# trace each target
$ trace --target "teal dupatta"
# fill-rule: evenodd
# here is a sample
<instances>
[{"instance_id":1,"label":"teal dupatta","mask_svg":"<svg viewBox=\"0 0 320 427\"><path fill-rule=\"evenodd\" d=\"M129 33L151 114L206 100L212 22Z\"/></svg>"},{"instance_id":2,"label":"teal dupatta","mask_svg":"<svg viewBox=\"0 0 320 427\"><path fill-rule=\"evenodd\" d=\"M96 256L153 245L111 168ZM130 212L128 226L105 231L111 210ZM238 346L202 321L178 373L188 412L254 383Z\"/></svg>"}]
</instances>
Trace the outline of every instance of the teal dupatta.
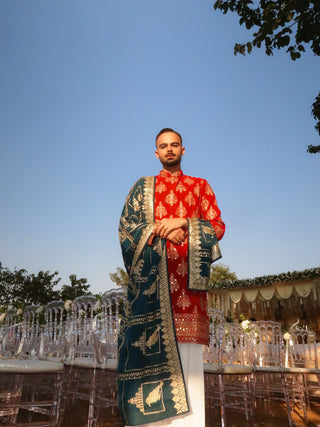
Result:
<instances>
[{"instance_id":1,"label":"teal dupatta","mask_svg":"<svg viewBox=\"0 0 320 427\"><path fill-rule=\"evenodd\" d=\"M189 412L187 395L174 328L170 297L170 289L167 268L166 243L164 239L157 238L150 244L154 223L154 193L155 177L143 177L133 186L127 197L120 220L119 233L123 258L130 280L127 299L121 320L118 344L118 385L119 407L124 424L132 426L155 422ZM189 288L195 290L207 290L211 263L221 256L213 228L208 221L193 218L188 221L188 240Z\"/></svg>"}]
</instances>

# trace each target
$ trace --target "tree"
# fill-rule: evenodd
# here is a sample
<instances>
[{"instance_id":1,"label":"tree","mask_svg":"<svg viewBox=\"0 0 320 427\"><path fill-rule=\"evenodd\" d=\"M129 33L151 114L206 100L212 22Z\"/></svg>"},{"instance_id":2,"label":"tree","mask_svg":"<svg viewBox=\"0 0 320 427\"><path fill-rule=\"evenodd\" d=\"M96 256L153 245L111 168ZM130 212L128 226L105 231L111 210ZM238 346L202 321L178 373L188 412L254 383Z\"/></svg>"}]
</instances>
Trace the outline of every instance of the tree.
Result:
<instances>
[{"instance_id":1,"label":"tree","mask_svg":"<svg viewBox=\"0 0 320 427\"><path fill-rule=\"evenodd\" d=\"M61 278L54 278L58 275L57 271L53 273L40 271L37 275L31 274L27 274L24 281L22 282L20 287L16 291L16 300L19 305L24 305L37 304L44 305L53 300L58 299L60 295L59 291L55 291L53 288L60 282Z\"/></svg>"},{"instance_id":2,"label":"tree","mask_svg":"<svg viewBox=\"0 0 320 427\"><path fill-rule=\"evenodd\" d=\"M222 263L216 263L211 266L210 279L210 284L212 284L220 282L226 280L237 280L237 276L235 272L230 272L230 270L229 266L226 266Z\"/></svg>"},{"instance_id":3,"label":"tree","mask_svg":"<svg viewBox=\"0 0 320 427\"><path fill-rule=\"evenodd\" d=\"M26 272L24 269L16 270L13 272L6 268L1 268L0 273L0 305L5 309L11 309L17 306L16 303L16 290L20 287L22 282L25 280Z\"/></svg>"},{"instance_id":4,"label":"tree","mask_svg":"<svg viewBox=\"0 0 320 427\"><path fill-rule=\"evenodd\" d=\"M37 275L27 273L26 269L21 269L12 271L7 268L0 268L0 305L6 309L10 309L33 304L45 304L59 297L59 292L53 289L59 282L61 278L56 278L57 272L52 273L40 271Z\"/></svg>"},{"instance_id":5,"label":"tree","mask_svg":"<svg viewBox=\"0 0 320 427\"><path fill-rule=\"evenodd\" d=\"M74 274L69 276L69 277L71 284L69 285L64 285L62 286L60 295L61 299L65 301L68 300L72 300L79 296L86 295L90 294L89 290L90 286L87 282L86 278L77 279L76 275Z\"/></svg>"},{"instance_id":6,"label":"tree","mask_svg":"<svg viewBox=\"0 0 320 427\"><path fill-rule=\"evenodd\" d=\"M216 0L214 4L214 10L220 9L225 14L229 11L237 13L240 18L239 21L240 25L244 24L248 30L256 27L257 31L253 33L253 39L246 43L236 43L234 47L234 53L243 55L251 53L253 47L261 48L264 44L265 53L270 56L275 49L279 49L286 48L286 52L289 53L292 60L298 59L305 50L305 46L308 45L315 55L320 56L320 4L319 0L261 0L257 1L249 0ZM320 91L312 105L311 113L317 122L315 128L320 136ZM320 152L320 145L317 146L309 145L307 151L311 153L315 153Z\"/></svg>"},{"instance_id":7,"label":"tree","mask_svg":"<svg viewBox=\"0 0 320 427\"><path fill-rule=\"evenodd\" d=\"M230 272L230 268L222 263L216 263L211 266L210 279L210 283L216 283L225 280L236 280L237 278L236 273ZM123 268L117 267L116 272L114 273L110 273L110 278L117 286L126 287L128 286L130 280L128 274Z\"/></svg>"},{"instance_id":8,"label":"tree","mask_svg":"<svg viewBox=\"0 0 320 427\"><path fill-rule=\"evenodd\" d=\"M115 273L111 273L109 274L111 281L115 283L118 286L127 288L130 281L128 273L122 268L118 266Z\"/></svg>"}]
</instances>

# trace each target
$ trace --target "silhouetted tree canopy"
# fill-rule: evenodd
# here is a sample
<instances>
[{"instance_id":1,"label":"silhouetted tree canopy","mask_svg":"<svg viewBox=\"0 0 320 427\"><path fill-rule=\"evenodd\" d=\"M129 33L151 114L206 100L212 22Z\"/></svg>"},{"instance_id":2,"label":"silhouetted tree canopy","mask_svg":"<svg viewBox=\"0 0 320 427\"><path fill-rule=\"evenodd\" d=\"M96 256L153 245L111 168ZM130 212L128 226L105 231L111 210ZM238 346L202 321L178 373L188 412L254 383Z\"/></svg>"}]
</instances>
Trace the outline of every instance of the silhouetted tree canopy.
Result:
<instances>
[{"instance_id":1,"label":"silhouetted tree canopy","mask_svg":"<svg viewBox=\"0 0 320 427\"><path fill-rule=\"evenodd\" d=\"M215 263L211 266L210 279L210 284L218 283L227 280L237 280L237 276L236 273L230 271L230 267L225 265L222 263Z\"/></svg>"},{"instance_id":2,"label":"silhouetted tree canopy","mask_svg":"<svg viewBox=\"0 0 320 427\"><path fill-rule=\"evenodd\" d=\"M320 0L262 0L258 1L248 0L216 0L214 4L214 10L220 10L225 14L230 11L238 14L240 25L244 24L248 30L253 29L252 40L245 43L236 43L234 47L234 53L244 55L251 52L254 47L260 48L263 46L267 55L272 55L275 49L281 49L285 48L292 60L299 59L308 46L315 55L320 56ZM316 121L315 128L320 136L320 91L312 105L311 113ZM309 145L307 151L311 153L315 153L320 152L320 145L317 146Z\"/></svg>"},{"instance_id":3,"label":"silhouetted tree canopy","mask_svg":"<svg viewBox=\"0 0 320 427\"><path fill-rule=\"evenodd\" d=\"M69 277L71 284L69 285L63 285L60 292L61 296L60 298L65 301L68 300L72 300L79 296L86 295L90 294L89 290L90 286L87 282L86 278L77 279L76 275L74 274L69 276Z\"/></svg>"},{"instance_id":4,"label":"silhouetted tree canopy","mask_svg":"<svg viewBox=\"0 0 320 427\"><path fill-rule=\"evenodd\" d=\"M3 268L0 262L0 307L3 310L17 308L34 304L44 305L51 301L60 299L64 300L72 300L78 296L90 294L89 290L90 286L85 278L77 279L76 275L69 275L70 285L63 285L60 291L54 289L59 283L61 279L57 277L58 273L57 271L53 273L41 271L36 275L28 273L25 269L16 269L11 271L8 267Z\"/></svg>"}]
</instances>

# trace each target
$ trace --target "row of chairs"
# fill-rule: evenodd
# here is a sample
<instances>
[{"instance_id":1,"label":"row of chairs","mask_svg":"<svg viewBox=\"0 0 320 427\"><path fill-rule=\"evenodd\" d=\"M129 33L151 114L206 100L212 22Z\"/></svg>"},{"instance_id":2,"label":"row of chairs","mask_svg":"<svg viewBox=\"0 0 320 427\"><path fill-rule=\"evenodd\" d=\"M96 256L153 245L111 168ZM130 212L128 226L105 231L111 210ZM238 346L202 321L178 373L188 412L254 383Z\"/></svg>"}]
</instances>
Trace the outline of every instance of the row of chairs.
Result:
<instances>
[{"instance_id":1,"label":"row of chairs","mask_svg":"<svg viewBox=\"0 0 320 427\"><path fill-rule=\"evenodd\" d=\"M320 386L320 373L318 366L317 346L313 332L300 328L296 324L286 334L282 334L280 322L260 321L236 323L225 323L223 311L211 309L210 314L211 330L209 347L204 349L204 367L206 374L206 401L209 406L219 408L222 427L227 425L226 408L243 412L249 424L254 425L254 415L258 406L268 417L272 412L272 402L282 402L286 409L289 426L293 425L292 413L297 407L307 421L307 412L310 405L310 398L315 395L319 396Z\"/></svg>"},{"instance_id":2,"label":"row of chairs","mask_svg":"<svg viewBox=\"0 0 320 427\"><path fill-rule=\"evenodd\" d=\"M101 405L116 407L116 398L115 381L107 381L113 375L110 370L115 370L117 365L117 338L119 327L119 316L125 296L124 289L115 289L107 292L99 299L92 295L78 297L71 301L52 301L43 307L34 305L26 307L22 313L15 311L8 311L0 324L0 423L30 426L60 426L67 402L74 402L85 397L89 401L87 426L96 425ZM78 375L82 368L87 368L84 375ZM101 375L96 375L99 369Z\"/></svg>"},{"instance_id":3,"label":"row of chairs","mask_svg":"<svg viewBox=\"0 0 320 427\"><path fill-rule=\"evenodd\" d=\"M47 415L47 424L40 425L56 426L61 422L66 401L85 398L89 401L88 414L88 427L96 424L101 406L116 406L115 380L109 381L112 371L117 367L117 337L119 326L119 316L125 296L124 290L117 289L105 293L101 300L91 295L79 297L72 301L52 301L44 307L28 306L21 315L10 311L0 326L0 415L8 424L17 422L20 410L28 410L30 414L28 420L34 424L33 413ZM209 408L218 407L221 414L221 425L226 426L226 408L241 411L252 425L256 408L259 404L269 414L274 400L282 401L287 409L289 424L292 425L292 412L295 406L299 406L306 419L311 395L319 391L319 377L316 342L311 332L297 327L292 328L284 337L278 322L260 322L224 323L224 312L210 309L210 345L204 348L204 367L206 374L206 401ZM37 390L42 395L34 396L35 390L27 386L30 382L27 377L38 375L44 385ZM12 384L4 384L3 373L11 373ZM82 368L87 368L84 375L78 375ZM52 396L49 401L44 391ZM84 377L86 384L79 384Z\"/></svg>"}]
</instances>

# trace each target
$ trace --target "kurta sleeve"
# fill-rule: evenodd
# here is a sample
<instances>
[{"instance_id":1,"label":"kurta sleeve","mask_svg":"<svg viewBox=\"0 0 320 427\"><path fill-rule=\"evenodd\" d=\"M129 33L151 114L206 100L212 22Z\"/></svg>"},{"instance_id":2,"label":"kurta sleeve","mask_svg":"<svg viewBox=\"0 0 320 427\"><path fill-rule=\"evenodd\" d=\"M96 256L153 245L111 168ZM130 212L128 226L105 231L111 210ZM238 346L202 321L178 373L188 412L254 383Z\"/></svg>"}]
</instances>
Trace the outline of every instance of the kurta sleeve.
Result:
<instances>
[{"instance_id":1,"label":"kurta sleeve","mask_svg":"<svg viewBox=\"0 0 320 427\"><path fill-rule=\"evenodd\" d=\"M221 258L221 254L218 242L223 236L225 229L225 225L221 218L221 213L218 207L214 193L207 181L201 179L201 184L199 190L200 194L199 203L199 218L192 218L188 219L188 248L189 278L188 289L193 290L208 290L210 274L210 267L213 262Z\"/></svg>"},{"instance_id":2,"label":"kurta sleeve","mask_svg":"<svg viewBox=\"0 0 320 427\"><path fill-rule=\"evenodd\" d=\"M225 232L225 224L221 218L221 212L217 204L216 198L214 193L211 187L207 181L203 180L203 185L201 191L200 218L209 221L213 227L215 231L216 236L220 241L223 236Z\"/></svg>"}]
</instances>

